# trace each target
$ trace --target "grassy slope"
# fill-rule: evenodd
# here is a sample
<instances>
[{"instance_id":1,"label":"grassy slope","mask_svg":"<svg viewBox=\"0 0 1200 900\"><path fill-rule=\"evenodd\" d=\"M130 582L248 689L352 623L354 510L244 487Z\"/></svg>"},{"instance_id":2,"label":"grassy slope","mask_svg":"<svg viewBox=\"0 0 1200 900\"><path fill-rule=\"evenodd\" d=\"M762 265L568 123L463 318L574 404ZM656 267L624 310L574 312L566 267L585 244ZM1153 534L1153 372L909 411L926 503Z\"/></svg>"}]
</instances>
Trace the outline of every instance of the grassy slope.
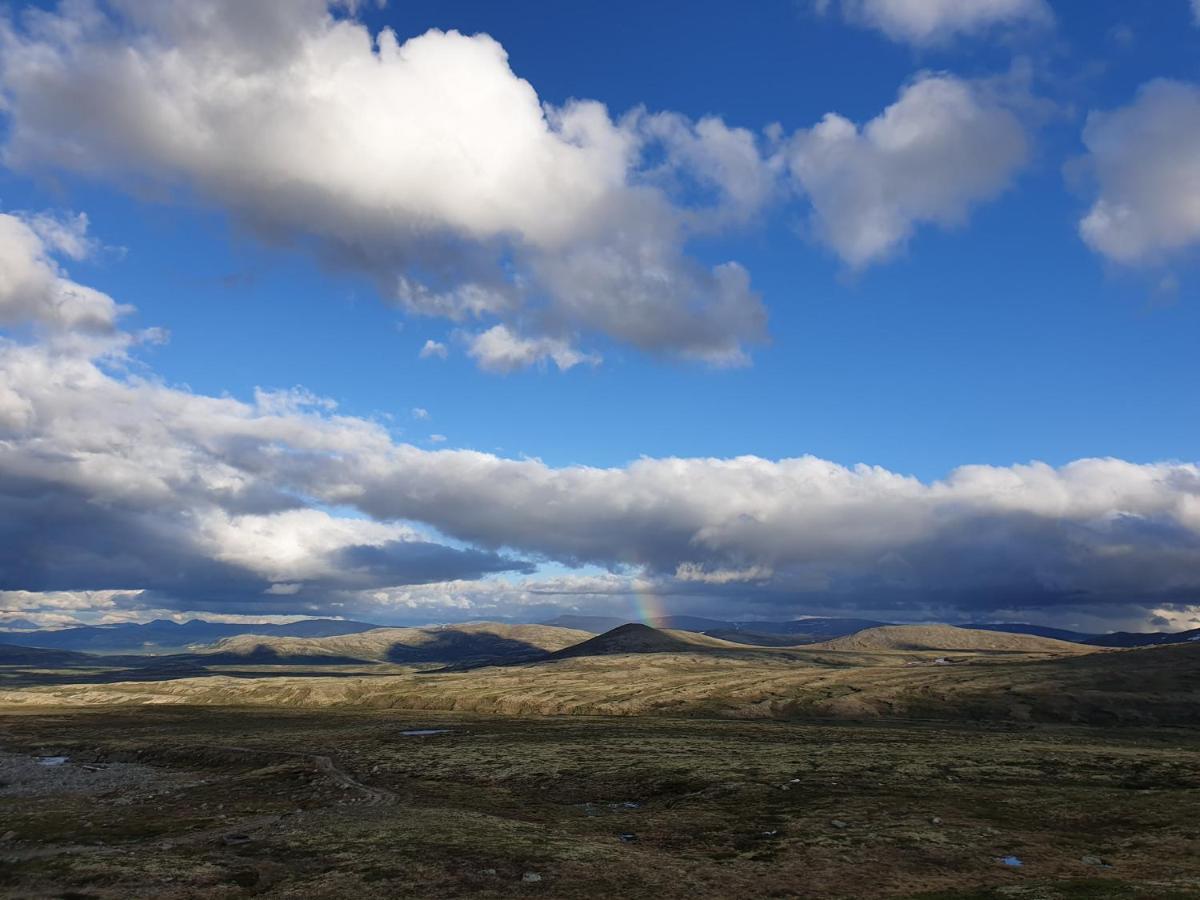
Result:
<instances>
[{"instance_id":1,"label":"grassy slope","mask_svg":"<svg viewBox=\"0 0 1200 900\"><path fill-rule=\"evenodd\" d=\"M713 715L747 718L835 717L840 718L902 717L979 720L1200 724L1200 646L1186 645L1081 654L1022 654L1011 651L949 654L950 665L933 665L940 653L886 650L861 651L823 647L754 649L709 639L680 650L677 635L638 635L639 642L665 639L675 652L617 652L463 671L338 678L277 676L252 679L211 676L158 682L46 687L0 692L0 703L102 705L125 703L294 706L346 705L385 708L458 710L506 714Z\"/></svg>"},{"instance_id":2,"label":"grassy slope","mask_svg":"<svg viewBox=\"0 0 1200 900\"><path fill-rule=\"evenodd\" d=\"M1028 653L1078 654L1093 652L1096 648L1056 639L1030 635L962 628L948 625L904 625L876 627L811 646L837 650L972 651L986 651Z\"/></svg>"},{"instance_id":3,"label":"grassy slope","mask_svg":"<svg viewBox=\"0 0 1200 900\"><path fill-rule=\"evenodd\" d=\"M254 635L241 635L220 641L208 648L212 653L233 656L250 656L264 648L285 657L348 657L363 660L402 662L456 662L465 658L519 656L559 650L589 639L590 633L571 629L539 625L512 625L486 622L433 628L379 628L353 634L318 638L301 638Z\"/></svg>"}]
</instances>

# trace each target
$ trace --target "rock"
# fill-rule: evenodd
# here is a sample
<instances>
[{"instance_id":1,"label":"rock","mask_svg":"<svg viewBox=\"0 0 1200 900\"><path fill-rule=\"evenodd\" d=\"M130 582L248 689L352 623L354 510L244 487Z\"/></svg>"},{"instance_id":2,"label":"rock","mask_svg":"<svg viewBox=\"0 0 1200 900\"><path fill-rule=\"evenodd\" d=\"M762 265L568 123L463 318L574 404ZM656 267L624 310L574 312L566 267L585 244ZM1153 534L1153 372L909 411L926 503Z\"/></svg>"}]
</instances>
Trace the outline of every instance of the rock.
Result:
<instances>
[{"instance_id":1,"label":"rock","mask_svg":"<svg viewBox=\"0 0 1200 900\"><path fill-rule=\"evenodd\" d=\"M627 832L623 832L618 835L619 840L626 843L631 842L635 842L638 840L636 834Z\"/></svg>"},{"instance_id":2,"label":"rock","mask_svg":"<svg viewBox=\"0 0 1200 900\"><path fill-rule=\"evenodd\" d=\"M540 874L533 872L525 872L522 877L522 881L526 883L534 883L542 881L542 877Z\"/></svg>"},{"instance_id":3,"label":"rock","mask_svg":"<svg viewBox=\"0 0 1200 900\"><path fill-rule=\"evenodd\" d=\"M14 841L17 837L17 832L10 830L5 832L1 837L0 835L0 841L5 843Z\"/></svg>"},{"instance_id":4,"label":"rock","mask_svg":"<svg viewBox=\"0 0 1200 900\"><path fill-rule=\"evenodd\" d=\"M480 874L484 876L495 876L497 873L497 869L492 868L481 869Z\"/></svg>"},{"instance_id":5,"label":"rock","mask_svg":"<svg viewBox=\"0 0 1200 900\"><path fill-rule=\"evenodd\" d=\"M222 842L228 846L233 846L248 843L251 839L249 835L238 833L232 833L222 836Z\"/></svg>"},{"instance_id":6,"label":"rock","mask_svg":"<svg viewBox=\"0 0 1200 900\"><path fill-rule=\"evenodd\" d=\"M930 819L930 822L932 825L939 826L943 824L943 820L940 818L935 816Z\"/></svg>"},{"instance_id":7,"label":"rock","mask_svg":"<svg viewBox=\"0 0 1200 900\"><path fill-rule=\"evenodd\" d=\"M1080 861L1082 864L1090 866L1107 867L1108 864L1101 858L1093 855L1084 855Z\"/></svg>"},{"instance_id":8,"label":"rock","mask_svg":"<svg viewBox=\"0 0 1200 900\"><path fill-rule=\"evenodd\" d=\"M848 827L849 823L839 819L833 819L830 823L831 826L838 829L844 829Z\"/></svg>"}]
</instances>

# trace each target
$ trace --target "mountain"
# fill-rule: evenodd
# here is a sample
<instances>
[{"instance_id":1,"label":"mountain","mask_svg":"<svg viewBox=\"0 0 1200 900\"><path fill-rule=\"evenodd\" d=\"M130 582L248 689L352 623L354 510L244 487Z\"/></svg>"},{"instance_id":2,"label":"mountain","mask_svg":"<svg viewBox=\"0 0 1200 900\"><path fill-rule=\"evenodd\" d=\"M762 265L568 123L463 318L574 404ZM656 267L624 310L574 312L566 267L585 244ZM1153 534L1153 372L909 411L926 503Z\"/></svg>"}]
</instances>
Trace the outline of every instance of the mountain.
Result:
<instances>
[{"instance_id":1,"label":"mountain","mask_svg":"<svg viewBox=\"0 0 1200 900\"><path fill-rule=\"evenodd\" d=\"M37 630L41 627L29 619L21 618L11 618L0 621L0 625L2 625L4 630L25 632Z\"/></svg>"},{"instance_id":2,"label":"mountain","mask_svg":"<svg viewBox=\"0 0 1200 900\"><path fill-rule=\"evenodd\" d=\"M841 636L867 628L890 624L885 622L864 619L815 617L784 621L727 621L694 616L673 615L648 619L644 624L656 628L700 632L743 643L756 643L752 640L739 640L739 632L751 636L786 635L798 636L800 640L792 640L784 643L793 644ZM578 629L600 634L629 622L620 618L597 616L562 615L541 624Z\"/></svg>"},{"instance_id":3,"label":"mountain","mask_svg":"<svg viewBox=\"0 0 1200 900\"><path fill-rule=\"evenodd\" d=\"M1095 646L1126 648L1194 642L1200 642L1200 628L1179 632L1158 632L1150 633L1118 632L1090 637L1085 643Z\"/></svg>"},{"instance_id":4,"label":"mountain","mask_svg":"<svg viewBox=\"0 0 1200 900\"><path fill-rule=\"evenodd\" d=\"M863 619L849 618L811 617L802 619L774 622L760 622L748 621L731 623L736 629L752 633L769 634L805 635L823 638L832 638L855 633L864 629L888 625L892 623Z\"/></svg>"},{"instance_id":5,"label":"mountain","mask_svg":"<svg viewBox=\"0 0 1200 900\"><path fill-rule=\"evenodd\" d=\"M784 633L759 633L741 630L735 627L706 630L703 634L721 640L748 646L769 647L793 647L812 643L823 638L806 634Z\"/></svg>"},{"instance_id":6,"label":"mountain","mask_svg":"<svg viewBox=\"0 0 1200 900\"><path fill-rule=\"evenodd\" d=\"M995 631L1018 634L1024 634L1050 638L1071 642L1082 643L1090 642L1099 635L1064 629L1020 623L975 623L958 626L966 629Z\"/></svg>"},{"instance_id":7,"label":"mountain","mask_svg":"<svg viewBox=\"0 0 1200 900\"><path fill-rule=\"evenodd\" d=\"M571 615L559 616L541 624L557 627L564 627L587 631L596 634L604 633L626 624L643 624L653 628L701 632L705 632L711 629L725 629L735 626L732 622L696 616L674 615L651 618L642 623L636 623L629 620L615 617Z\"/></svg>"},{"instance_id":8,"label":"mountain","mask_svg":"<svg viewBox=\"0 0 1200 900\"><path fill-rule=\"evenodd\" d=\"M313 619L284 624L259 624L221 623L196 620L179 623L168 620L155 620L144 624L130 623L33 631L0 631L0 642L17 645L103 653L140 653L155 654L180 651L194 644L206 644L239 634L254 633L271 636L291 636L316 637L355 633L380 627L374 624L332 619Z\"/></svg>"},{"instance_id":9,"label":"mountain","mask_svg":"<svg viewBox=\"0 0 1200 900\"><path fill-rule=\"evenodd\" d=\"M805 619L771 622L730 622L723 628L705 630L706 634L734 642L768 646L791 646L816 642L851 634L865 629L891 624L867 619L811 617Z\"/></svg>"},{"instance_id":10,"label":"mountain","mask_svg":"<svg viewBox=\"0 0 1200 900\"><path fill-rule=\"evenodd\" d=\"M0 645L0 666L32 666L42 668L59 668L91 664L103 664L99 658L77 652L20 646L6 643Z\"/></svg>"},{"instance_id":11,"label":"mountain","mask_svg":"<svg viewBox=\"0 0 1200 900\"><path fill-rule=\"evenodd\" d=\"M647 619L644 624L659 629L678 630L703 633L709 630L727 627L730 623L724 620L719 620L695 616L679 615L670 615Z\"/></svg>"},{"instance_id":12,"label":"mountain","mask_svg":"<svg viewBox=\"0 0 1200 900\"><path fill-rule=\"evenodd\" d=\"M934 665L931 652L833 650L816 645L788 650L738 647L693 632L660 632L643 625L628 625L546 658L510 667L459 667L438 672L338 673L337 677L279 672L251 678L248 673L182 672L174 677L106 677L89 682L0 684L0 704L85 706L147 704L332 708L352 707L403 710L449 710L492 715L693 716L768 719L870 719L878 717L964 722L1058 723L1080 725L1200 726L1200 641L1130 649L1103 650L1036 637L935 626L908 626L908 645L939 647L948 642L928 632L1015 643L1025 652L977 653L965 664ZM1042 641L1048 641L1055 652L1028 652L1030 644ZM894 647L901 642L894 637L870 642ZM913 629L927 631L923 640L913 640ZM831 642L865 641L860 635Z\"/></svg>"},{"instance_id":13,"label":"mountain","mask_svg":"<svg viewBox=\"0 0 1200 900\"><path fill-rule=\"evenodd\" d=\"M674 653L718 650L747 651L745 646L725 641L699 633L681 630L664 630L640 623L627 623L609 631L548 655L547 659L556 659L636 653Z\"/></svg>"},{"instance_id":14,"label":"mountain","mask_svg":"<svg viewBox=\"0 0 1200 900\"><path fill-rule=\"evenodd\" d=\"M388 662L402 664L456 664L498 661L510 662L541 658L547 653L567 648L590 638L589 632L542 625L514 625L492 622L480 622L424 628L376 628L354 634L314 638L249 634L223 639L195 656L197 660L210 665L270 662L343 664L369 662Z\"/></svg>"},{"instance_id":15,"label":"mountain","mask_svg":"<svg viewBox=\"0 0 1200 900\"><path fill-rule=\"evenodd\" d=\"M611 630L627 622L627 620L613 617L576 615L572 614L564 614L547 621L539 623L546 626L568 628L598 634Z\"/></svg>"},{"instance_id":16,"label":"mountain","mask_svg":"<svg viewBox=\"0 0 1200 900\"><path fill-rule=\"evenodd\" d=\"M955 651L960 652L983 651L1019 653L1038 653L1077 654L1093 652L1083 645L1039 636L970 629L946 625L902 625L872 628L818 644L810 645L808 649L867 651L887 650L896 651Z\"/></svg>"}]
</instances>

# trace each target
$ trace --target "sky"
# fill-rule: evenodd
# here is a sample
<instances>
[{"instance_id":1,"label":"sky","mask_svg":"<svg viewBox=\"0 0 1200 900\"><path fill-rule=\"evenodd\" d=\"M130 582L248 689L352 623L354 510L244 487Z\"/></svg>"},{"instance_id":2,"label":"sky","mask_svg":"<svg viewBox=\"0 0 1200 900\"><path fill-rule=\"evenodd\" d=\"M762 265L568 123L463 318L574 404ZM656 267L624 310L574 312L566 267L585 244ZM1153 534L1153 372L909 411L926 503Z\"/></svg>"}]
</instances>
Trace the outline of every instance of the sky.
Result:
<instances>
[{"instance_id":1,"label":"sky","mask_svg":"<svg viewBox=\"0 0 1200 900\"><path fill-rule=\"evenodd\" d=\"M68 0L0 6L0 625L329 615L400 624L501 617L535 622L567 611L636 617L683 612L743 621L851 614L896 621L1027 621L1095 631L1200 626L1200 422L1194 404L1200 325L1200 4L1183 0L770 0L760 3L570 3Z\"/></svg>"}]
</instances>

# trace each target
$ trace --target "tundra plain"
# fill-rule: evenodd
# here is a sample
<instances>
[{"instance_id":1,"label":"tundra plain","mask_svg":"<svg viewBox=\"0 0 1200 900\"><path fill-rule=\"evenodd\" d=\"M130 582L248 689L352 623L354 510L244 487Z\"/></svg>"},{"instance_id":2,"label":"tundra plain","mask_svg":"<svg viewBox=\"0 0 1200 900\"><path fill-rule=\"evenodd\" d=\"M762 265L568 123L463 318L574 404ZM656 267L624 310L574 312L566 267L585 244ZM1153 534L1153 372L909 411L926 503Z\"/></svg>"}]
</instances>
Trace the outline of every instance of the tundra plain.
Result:
<instances>
[{"instance_id":1,"label":"tundra plain","mask_svg":"<svg viewBox=\"0 0 1200 900\"><path fill-rule=\"evenodd\" d=\"M928 626L871 629L813 645L756 647L692 633L628 625L602 635L479 625L445 634L377 633L309 639L231 639L174 659L15 656L0 674L0 892L12 897L594 897L1171 898L1200 897L1200 645L1108 650L1034 637Z\"/></svg>"}]
</instances>

